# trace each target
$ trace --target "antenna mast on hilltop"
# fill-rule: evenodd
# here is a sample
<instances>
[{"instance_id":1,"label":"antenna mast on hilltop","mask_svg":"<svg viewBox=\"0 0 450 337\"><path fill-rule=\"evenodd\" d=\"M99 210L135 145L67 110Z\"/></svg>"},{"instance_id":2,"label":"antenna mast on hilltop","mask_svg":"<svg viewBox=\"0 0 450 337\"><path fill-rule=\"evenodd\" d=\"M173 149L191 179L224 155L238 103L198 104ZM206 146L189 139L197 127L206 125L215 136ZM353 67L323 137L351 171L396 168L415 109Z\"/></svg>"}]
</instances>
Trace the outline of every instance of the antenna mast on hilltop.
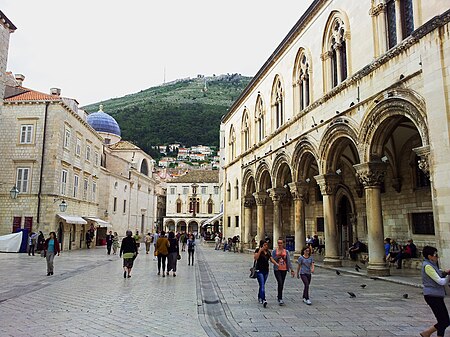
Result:
<instances>
[{"instance_id":1,"label":"antenna mast on hilltop","mask_svg":"<svg viewBox=\"0 0 450 337\"><path fill-rule=\"evenodd\" d=\"M164 71L163 80L163 84L165 84L166 80L166 68L164 65Z\"/></svg>"}]
</instances>

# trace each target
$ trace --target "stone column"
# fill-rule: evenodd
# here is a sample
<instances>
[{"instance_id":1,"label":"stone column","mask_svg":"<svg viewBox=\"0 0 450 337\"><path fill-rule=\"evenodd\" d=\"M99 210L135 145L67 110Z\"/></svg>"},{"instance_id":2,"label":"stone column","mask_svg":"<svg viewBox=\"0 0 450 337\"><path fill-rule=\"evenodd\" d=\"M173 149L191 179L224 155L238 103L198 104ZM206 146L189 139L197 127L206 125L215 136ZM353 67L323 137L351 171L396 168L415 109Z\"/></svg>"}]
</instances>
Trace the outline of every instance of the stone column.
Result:
<instances>
[{"instance_id":1,"label":"stone column","mask_svg":"<svg viewBox=\"0 0 450 337\"><path fill-rule=\"evenodd\" d=\"M266 200L268 196L266 192L257 192L253 193L256 202L257 208L257 246L259 246L259 241L264 240L265 234L265 210Z\"/></svg>"},{"instance_id":2,"label":"stone column","mask_svg":"<svg viewBox=\"0 0 450 337\"><path fill-rule=\"evenodd\" d=\"M337 186L341 178L335 174L326 174L324 175L319 175L314 177L319 185L323 196L323 207L325 227L325 252L324 265L341 266L342 262L338 254L338 239L335 214L335 194Z\"/></svg>"},{"instance_id":3,"label":"stone column","mask_svg":"<svg viewBox=\"0 0 450 337\"><path fill-rule=\"evenodd\" d=\"M402 14L401 5L401 0L395 0L395 8L396 22L396 26L397 44L399 44L403 39L403 28L401 18L401 12Z\"/></svg>"},{"instance_id":4,"label":"stone column","mask_svg":"<svg viewBox=\"0 0 450 337\"><path fill-rule=\"evenodd\" d=\"M251 241L250 232L251 234L252 220L252 208L255 202L255 200L253 196L249 195L250 196L245 196L244 201L244 233L243 242L245 247L250 247Z\"/></svg>"},{"instance_id":5,"label":"stone column","mask_svg":"<svg viewBox=\"0 0 450 337\"><path fill-rule=\"evenodd\" d=\"M341 54L341 47L342 47L340 43L336 43L333 48L335 49L336 53L336 63L337 79L337 84L340 84L342 81L342 73Z\"/></svg>"},{"instance_id":6,"label":"stone column","mask_svg":"<svg viewBox=\"0 0 450 337\"><path fill-rule=\"evenodd\" d=\"M281 201L285 194L285 192L284 188L272 188L270 191L270 196L273 202L273 248L275 249L277 246L277 241L280 237L282 233L281 224L281 216L280 205Z\"/></svg>"},{"instance_id":7,"label":"stone column","mask_svg":"<svg viewBox=\"0 0 450 337\"><path fill-rule=\"evenodd\" d=\"M366 199L366 208L368 231L368 245L369 261L367 270L369 275L380 276L390 276L390 271L384 260L385 255L384 246L384 232L382 212L381 201L381 184L383 183L387 164L380 162L369 162L355 165L354 166L357 176L364 186Z\"/></svg>"},{"instance_id":8,"label":"stone column","mask_svg":"<svg viewBox=\"0 0 450 337\"><path fill-rule=\"evenodd\" d=\"M295 239L295 254L300 254L301 250L305 244L306 240L305 221L305 205L308 201L308 191L309 187L306 182L295 182L289 184L290 191L293 197L294 201L294 217Z\"/></svg>"}]
</instances>

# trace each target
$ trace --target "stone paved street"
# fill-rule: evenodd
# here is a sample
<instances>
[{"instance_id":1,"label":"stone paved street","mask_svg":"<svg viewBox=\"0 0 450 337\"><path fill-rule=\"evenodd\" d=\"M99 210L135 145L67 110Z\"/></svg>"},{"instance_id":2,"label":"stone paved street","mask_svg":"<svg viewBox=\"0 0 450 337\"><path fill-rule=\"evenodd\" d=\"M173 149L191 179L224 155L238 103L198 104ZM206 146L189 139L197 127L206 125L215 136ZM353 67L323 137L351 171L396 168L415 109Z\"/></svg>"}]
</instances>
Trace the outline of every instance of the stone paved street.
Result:
<instances>
[{"instance_id":1,"label":"stone paved street","mask_svg":"<svg viewBox=\"0 0 450 337\"><path fill-rule=\"evenodd\" d=\"M55 257L55 275L47 278L45 258L31 257L25 254L0 254L0 272L2 279L0 286L0 336L122 336L183 336L189 331L188 336L207 336L197 317L196 277L194 268L188 268L184 258L179 265L178 277L161 277L156 275L157 264L152 255L139 254L130 279L123 279L122 261L117 255L106 256L106 249L96 249L70 252L63 252L60 257Z\"/></svg>"},{"instance_id":2,"label":"stone paved street","mask_svg":"<svg viewBox=\"0 0 450 337\"><path fill-rule=\"evenodd\" d=\"M284 298L286 305L281 307L276 304L276 283L271 270L267 285L269 307L263 308L256 300L257 281L247 278L253 255L216 251L210 247L198 245L195 267L187 266L186 255L180 262L177 277L161 277L156 275L157 267L152 255L140 254L136 260L131 279L122 279L121 259L113 255L107 256L104 248L63 253L55 259L55 275L47 278L44 259L37 256L29 257L25 254L0 254L0 274L2 278L0 285L0 336L207 336L418 336L418 332L434 322L434 318L424 301L419 288L343 273L339 276L332 270L317 268L312 280L311 291L312 306L306 306L301 300L302 285L299 280L290 278L286 280ZM346 291L353 291L357 298L350 298ZM406 292L409 298L402 298ZM367 285L363 290L361 284Z\"/></svg>"}]
</instances>

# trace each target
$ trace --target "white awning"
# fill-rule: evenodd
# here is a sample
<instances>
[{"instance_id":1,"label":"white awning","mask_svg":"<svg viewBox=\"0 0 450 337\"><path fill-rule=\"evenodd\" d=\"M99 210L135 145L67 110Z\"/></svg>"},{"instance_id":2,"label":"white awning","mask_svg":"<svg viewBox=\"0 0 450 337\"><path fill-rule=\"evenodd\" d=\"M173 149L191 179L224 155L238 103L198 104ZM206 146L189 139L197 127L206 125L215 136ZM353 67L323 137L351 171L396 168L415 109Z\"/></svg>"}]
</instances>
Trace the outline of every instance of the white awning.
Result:
<instances>
[{"instance_id":1,"label":"white awning","mask_svg":"<svg viewBox=\"0 0 450 337\"><path fill-rule=\"evenodd\" d=\"M207 219L202 225L202 227L206 227L205 226L213 224L214 222L222 218L223 214L223 212L220 212L220 213L216 215L211 218Z\"/></svg>"},{"instance_id":2,"label":"white awning","mask_svg":"<svg viewBox=\"0 0 450 337\"><path fill-rule=\"evenodd\" d=\"M112 225L108 222L98 218L94 217L84 217L85 219L90 220L95 222L101 227L112 227Z\"/></svg>"},{"instance_id":3,"label":"white awning","mask_svg":"<svg viewBox=\"0 0 450 337\"><path fill-rule=\"evenodd\" d=\"M58 216L59 217L64 220L68 223L73 224L87 224L86 220L79 216L62 214L57 214Z\"/></svg>"}]
</instances>

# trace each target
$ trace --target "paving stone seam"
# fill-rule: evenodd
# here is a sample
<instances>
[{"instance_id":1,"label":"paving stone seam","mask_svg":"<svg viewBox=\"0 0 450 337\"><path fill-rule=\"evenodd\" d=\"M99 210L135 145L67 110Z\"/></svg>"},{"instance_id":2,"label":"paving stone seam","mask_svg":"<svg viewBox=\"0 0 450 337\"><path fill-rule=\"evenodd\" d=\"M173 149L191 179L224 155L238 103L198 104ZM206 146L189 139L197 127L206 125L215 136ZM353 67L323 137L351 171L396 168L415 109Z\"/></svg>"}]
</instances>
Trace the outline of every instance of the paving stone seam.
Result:
<instances>
[{"instance_id":1,"label":"paving stone seam","mask_svg":"<svg viewBox=\"0 0 450 337\"><path fill-rule=\"evenodd\" d=\"M199 314L199 320L201 316L203 316L200 321L207 324L209 329L205 329L205 332L211 337L249 336L237 323L234 319L228 306L220 290L220 288L212 273L200 247L198 248L197 255L197 261L196 272L198 276L197 281L197 294L199 297L198 303L201 303L201 308ZM205 294L204 289L207 288L211 293ZM210 335L211 330L214 334Z\"/></svg>"}]
</instances>

